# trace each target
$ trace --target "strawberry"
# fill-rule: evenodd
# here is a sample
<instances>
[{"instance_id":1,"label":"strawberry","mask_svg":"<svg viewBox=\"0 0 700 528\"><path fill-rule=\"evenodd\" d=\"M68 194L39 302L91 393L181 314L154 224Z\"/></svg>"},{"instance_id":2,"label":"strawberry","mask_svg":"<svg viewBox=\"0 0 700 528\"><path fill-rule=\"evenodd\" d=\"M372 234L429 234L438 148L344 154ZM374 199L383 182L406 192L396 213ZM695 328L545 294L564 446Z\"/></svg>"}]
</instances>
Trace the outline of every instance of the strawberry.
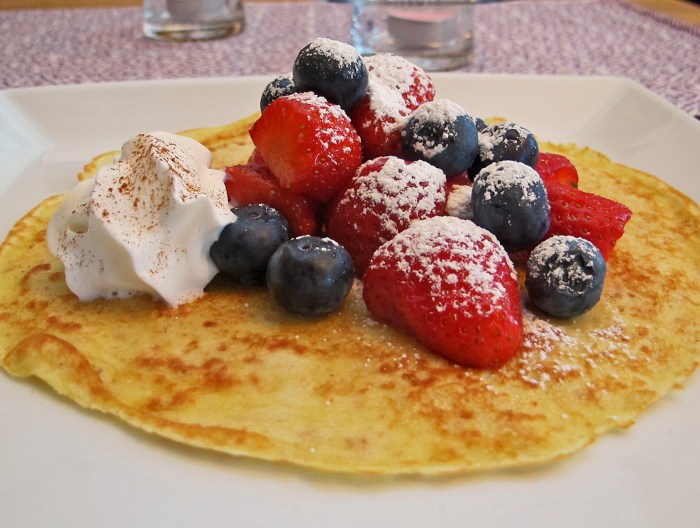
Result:
<instances>
[{"instance_id":1,"label":"strawberry","mask_svg":"<svg viewBox=\"0 0 700 528\"><path fill-rule=\"evenodd\" d=\"M446 191L448 195L454 188L462 186L472 186L472 181L469 177L468 173L466 172L459 173L447 179L446 186Z\"/></svg>"},{"instance_id":2,"label":"strawberry","mask_svg":"<svg viewBox=\"0 0 700 528\"><path fill-rule=\"evenodd\" d=\"M394 157L382 157L367 162L360 167L357 174L329 205L326 218L326 230L328 235L346 248L351 256L358 276L362 276L374 251L381 245L409 226L411 221L443 214L445 205L445 176L440 170L425 162L410 162Z\"/></svg>"},{"instance_id":3,"label":"strawberry","mask_svg":"<svg viewBox=\"0 0 700 528\"><path fill-rule=\"evenodd\" d=\"M555 182L547 187L551 210L551 226L544 239L554 235L569 235L583 238L593 243L601 252L603 257L607 260L617 241L623 234L625 225L632 216L632 211L624 205L610 199Z\"/></svg>"},{"instance_id":4,"label":"strawberry","mask_svg":"<svg viewBox=\"0 0 700 528\"><path fill-rule=\"evenodd\" d=\"M400 95L409 111L415 110L422 104L433 100L436 92L432 80L426 72L401 56L389 54L376 54L364 58L370 78L395 91Z\"/></svg>"},{"instance_id":5,"label":"strawberry","mask_svg":"<svg viewBox=\"0 0 700 528\"><path fill-rule=\"evenodd\" d=\"M350 114L352 121L362 140L365 160L387 155L402 156L401 133L405 118L422 104L433 100L436 93L431 79L423 70L401 57L387 54L377 54L364 58L369 74L368 92L353 109Z\"/></svg>"},{"instance_id":6,"label":"strawberry","mask_svg":"<svg viewBox=\"0 0 700 528\"><path fill-rule=\"evenodd\" d=\"M382 156L396 156L402 156L401 133L405 116L409 113L402 101L397 102L397 93L385 98L375 96L378 92L370 80L370 92L354 107L350 113L353 125L362 139L363 159L368 160ZM380 87L380 91L385 89Z\"/></svg>"},{"instance_id":7,"label":"strawberry","mask_svg":"<svg viewBox=\"0 0 700 528\"><path fill-rule=\"evenodd\" d=\"M362 161L362 150L360 140L347 115L339 106L330 103L324 98L308 92L284 96L273 101L265 110L249 132L255 146L282 188L305 195L319 202L327 202L349 181Z\"/></svg>"},{"instance_id":8,"label":"strawberry","mask_svg":"<svg viewBox=\"0 0 700 528\"><path fill-rule=\"evenodd\" d=\"M579 177L575 166L565 156L552 153L540 153L538 162L535 168L545 184L546 187L553 183L557 183L573 187L578 187Z\"/></svg>"},{"instance_id":9,"label":"strawberry","mask_svg":"<svg viewBox=\"0 0 700 528\"><path fill-rule=\"evenodd\" d=\"M267 165L257 149L254 149L250 157L247 162L247 165L258 167L262 167L266 168L269 173L269 169L267 169Z\"/></svg>"},{"instance_id":10,"label":"strawberry","mask_svg":"<svg viewBox=\"0 0 700 528\"><path fill-rule=\"evenodd\" d=\"M417 222L375 251L365 275L363 295L367 308L374 318L408 332L429 348L453 362L470 367L497 368L520 350L523 339L521 300L516 275L507 253L492 234L469 221L448 217L435 217Z\"/></svg>"},{"instance_id":11,"label":"strawberry","mask_svg":"<svg viewBox=\"0 0 700 528\"><path fill-rule=\"evenodd\" d=\"M249 164L227 167L224 182L227 190L229 202L237 206L253 205L262 203L271 206L281 213L289 223L291 236L314 235L319 232L319 205L306 196L283 189L258 156L254 153Z\"/></svg>"}]
</instances>

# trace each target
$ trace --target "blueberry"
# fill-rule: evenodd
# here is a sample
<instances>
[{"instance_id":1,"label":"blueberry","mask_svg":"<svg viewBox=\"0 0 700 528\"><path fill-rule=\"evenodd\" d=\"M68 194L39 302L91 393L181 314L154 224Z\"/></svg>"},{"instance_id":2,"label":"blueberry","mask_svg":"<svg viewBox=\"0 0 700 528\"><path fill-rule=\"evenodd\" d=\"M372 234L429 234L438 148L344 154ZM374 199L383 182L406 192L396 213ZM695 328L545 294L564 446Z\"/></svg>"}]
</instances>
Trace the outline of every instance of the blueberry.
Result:
<instances>
[{"instance_id":1,"label":"blueberry","mask_svg":"<svg viewBox=\"0 0 700 528\"><path fill-rule=\"evenodd\" d=\"M352 287L354 276L354 269L351 258L345 248L329 238L324 238L306 235L292 239L279 247L270 260L267 270L268 288L277 302L289 311L306 315L319 315L329 313L337 309L342 303Z\"/></svg>"},{"instance_id":2,"label":"blueberry","mask_svg":"<svg viewBox=\"0 0 700 528\"><path fill-rule=\"evenodd\" d=\"M482 132L488 125L483 119L479 117L474 117L476 127L478 132Z\"/></svg>"},{"instance_id":3,"label":"blueberry","mask_svg":"<svg viewBox=\"0 0 700 528\"><path fill-rule=\"evenodd\" d=\"M297 91L291 74L281 75L275 78L267 84L262 93L260 103L260 108L261 112L273 101L278 98L287 95L293 94Z\"/></svg>"},{"instance_id":4,"label":"blueberry","mask_svg":"<svg viewBox=\"0 0 700 528\"><path fill-rule=\"evenodd\" d=\"M402 143L405 156L411 160L423 160L441 169L449 177L466 171L472 164L476 158L478 146L478 135L476 125L472 117L458 105L448 100L435 100L423 104L411 114L402 133Z\"/></svg>"},{"instance_id":5,"label":"blueberry","mask_svg":"<svg viewBox=\"0 0 700 528\"><path fill-rule=\"evenodd\" d=\"M504 122L488 126L479 133L479 147L478 160L476 164L479 170L493 163L506 160L518 161L532 167L536 166L539 156L539 147L534 135L522 126L511 122Z\"/></svg>"},{"instance_id":6,"label":"blueberry","mask_svg":"<svg viewBox=\"0 0 700 528\"><path fill-rule=\"evenodd\" d=\"M540 241L550 227L550 206L544 183L536 171L527 165L514 161L502 161L490 165L480 171L474 181L471 196L474 223L492 232L499 240L508 252L512 252L530 248Z\"/></svg>"},{"instance_id":7,"label":"blueberry","mask_svg":"<svg viewBox=\"0 0 700 528\"><path fill-rule=\"evenodd\" d=\"M606 262L597 247L585 239L569 236L554 236L540 243L532 252L527 263L525 285L532 303L543 311L555 317L568 318L582 314L591 309L600 299L606 273Z\"/></svg>"},{"instance_id":8,"label":"blueberry","mask_svg":"<svg viewBox=\"0 0 700 528\"><path fill-rule=\"evenodd\" d=\"M293 80L299 92L311 91L326 98L331 103L339 105L347 111L353 107L367 93L368 83L368 71L357 50L350 45L325 38L317 38L308 44L298 53L293 66Z\"/></svg>"},{"instance_id":9,"label":"blueberry","mask_svg":"<svg viewBox=\"0 0 700 528\"><path fill-rule=\"evenodd\" d=\"M289 239L289 230L287 221L278 211L264 204L259 204L231 209L236 216L236 221L224 227L218 239L210 248L210 255L219 271L236 281L245 284L259 284L264 283L268 261L277 248Z\"/></svg>"}]
</instances>

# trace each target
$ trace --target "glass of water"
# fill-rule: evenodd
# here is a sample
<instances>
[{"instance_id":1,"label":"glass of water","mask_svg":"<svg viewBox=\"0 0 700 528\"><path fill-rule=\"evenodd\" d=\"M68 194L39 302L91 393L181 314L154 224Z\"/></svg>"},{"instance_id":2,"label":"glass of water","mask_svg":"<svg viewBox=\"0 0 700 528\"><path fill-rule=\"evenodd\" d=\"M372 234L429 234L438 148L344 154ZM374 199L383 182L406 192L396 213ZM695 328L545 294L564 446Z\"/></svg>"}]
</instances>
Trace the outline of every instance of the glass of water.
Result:
<instances>
[{"instance_id":1,"label":"glass of water","mask_svg":"<svg viewBox=\"0 0 700 528\"><path fill-rule=\"evenodd\" d=\"M474 27L473 8L477 0L353 0L353 19L352 34L353 44L362 54L391 53L402 56L428 71L449 70L467 65L473 60L474 40Z\"/></svg>"},{"instance_id":2,"label":"glass of water","mask_svg":"<svg viewBox=\"0 0 700 528\"><path fill-rule=\"evenodd\" d=\"M241 0L144 0L144 33L147 37L163 40L179 41L213 39L239 33L244 29L244 14Z\"/></svg>"}]
</instances>

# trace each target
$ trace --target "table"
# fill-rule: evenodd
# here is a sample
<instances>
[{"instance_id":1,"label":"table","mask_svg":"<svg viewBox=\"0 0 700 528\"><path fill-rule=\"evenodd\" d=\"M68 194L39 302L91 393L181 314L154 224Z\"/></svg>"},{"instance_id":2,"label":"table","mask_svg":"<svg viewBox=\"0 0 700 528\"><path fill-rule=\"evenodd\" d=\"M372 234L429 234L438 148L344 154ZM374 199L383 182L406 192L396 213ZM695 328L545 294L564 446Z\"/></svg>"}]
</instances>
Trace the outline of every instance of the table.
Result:
<instances>
[{"instance_id":1,"label":"table","mask_svg":"<svg viewBox=\"0 0 700 528\"><path fill-rule=\"evenodd\" d=\"M109 7L113 6L142 5L142 0L16 0L0 0L0 9L74 7ZM700 4L699 0L631 0L635 3L655 11L666 14L683 21L700 26L700 8L692 4ZM244 0L248 3L256 2L261 0Z\"/></svg>"},{"instance_id":2,"label":"table","mask_svg":"<svg viewBox=\"0 0 700 528\"><path fill-rule=\"evenodd\" d=\"M219 40L176 44L149 40L141 34L141 8L132 6L128 7L0 11L0 30L5 43L0 49L0 88L39 86L75 83L174 78L284 73L289 71L296 51L314 37L321 36L347 41L350 37L351 7L345 3L303 2L257 2L246 4L246 29L242 35ZM622 1L573 0L552 2L517 1L481 4L476 7L476 49L474 63L462 70L467 72L560 74L625 76L637 81L694 116L700 116L700 27L680 21L635 3Z\"/></svg>"}]
</instances>

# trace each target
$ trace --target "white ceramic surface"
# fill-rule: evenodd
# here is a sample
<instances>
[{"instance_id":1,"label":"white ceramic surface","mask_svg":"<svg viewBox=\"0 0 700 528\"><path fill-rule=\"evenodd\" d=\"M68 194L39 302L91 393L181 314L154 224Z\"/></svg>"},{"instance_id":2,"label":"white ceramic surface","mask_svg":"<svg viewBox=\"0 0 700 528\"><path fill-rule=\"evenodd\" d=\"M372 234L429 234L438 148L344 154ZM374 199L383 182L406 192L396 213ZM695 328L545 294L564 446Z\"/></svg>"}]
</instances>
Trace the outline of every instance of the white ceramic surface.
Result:
<instances>
[{"instance_id":1,"label":"white ceramic surface","mask_svg":"<svg viewBox=\"0 0 700 528\"><path fill-rule=\"evenodd\" d=\"M0 526L143 527L169 526L244 527L271 526L374 527L397 526L492 526L643 527L700 525L700 503L697 499L700 465L696 442L700 435L700 383L695 374L685 390L673 392L644 413L632 429L609 434L567 460L531 469L499 471L440 479L344 477L314 473L288 466L236 459L180 446L128 428L105 416L78 408L38 383L16 380L0 373ZM255 111L266 77L99 84L0 91L0 235L3 239L13 222L43 198L70 189L78 169L95 154L120 147L121 143L139 131L174 130L221 124ZM439 97L454 99L476 116L504 116L533 130L541 139L574 142L600 150L616 160L658 175L698 201L700 197L700 166L697 159L700 142L700 123L631 81L617 78L600 78L439 74L434 76Z\"/></svg>"}]
</instances>

